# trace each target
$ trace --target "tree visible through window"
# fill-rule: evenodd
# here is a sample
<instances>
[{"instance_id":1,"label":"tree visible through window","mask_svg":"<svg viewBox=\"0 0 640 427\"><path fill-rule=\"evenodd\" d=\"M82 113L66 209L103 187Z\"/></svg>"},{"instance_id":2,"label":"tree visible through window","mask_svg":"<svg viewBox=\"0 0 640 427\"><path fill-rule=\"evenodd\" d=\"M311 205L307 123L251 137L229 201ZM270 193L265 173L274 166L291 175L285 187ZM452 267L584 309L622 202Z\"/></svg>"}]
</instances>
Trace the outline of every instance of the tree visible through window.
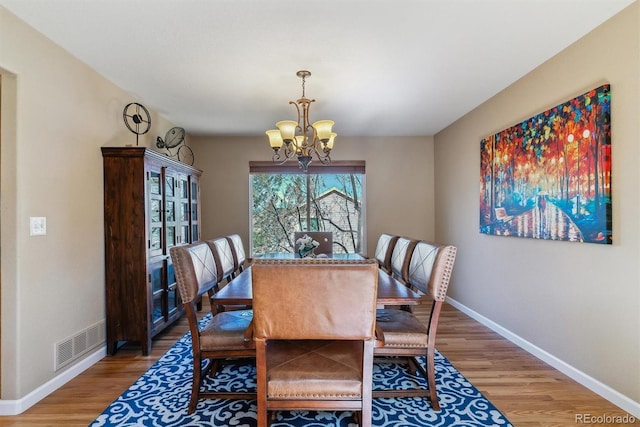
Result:
<instances>
[{"instance_id":1,"label":"tree visible through window","mask_svg":"<svg viewBox=\"0 0 640 427\"><path fill-rule=\"evenodd\" d=\"M353 167L353 162L348 163L352 167L336 166L331 165L311 168L307 174L290 167L257 166L263 162L252 162L250 178L251 192L251 247L252 257L274 252L295 252L294 231L329 231L333 233L333 253L362 253L364 230L364 162L357 162L358 167Z\"/></svg>"}]
</instances>

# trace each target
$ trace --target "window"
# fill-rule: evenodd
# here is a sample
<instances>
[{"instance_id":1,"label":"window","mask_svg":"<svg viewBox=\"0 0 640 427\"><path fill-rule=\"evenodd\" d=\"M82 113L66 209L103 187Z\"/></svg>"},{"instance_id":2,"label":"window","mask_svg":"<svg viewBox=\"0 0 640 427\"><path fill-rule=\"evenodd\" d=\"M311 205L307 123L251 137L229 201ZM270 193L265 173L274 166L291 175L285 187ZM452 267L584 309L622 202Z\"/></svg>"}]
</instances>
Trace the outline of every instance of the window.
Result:
<instances>
[{"instance_id":1,"label":"window","mask_svg":"<svg viewBox=\"0 0 640 427\"><path fill-rule=\"evenodd\" d=\"M293 253L295 244L293 237L295 231L333 231L333 253L362 253L365 246L365 211L364 207L365 193L365 173L364 162L334 162L329 165L309 165L309 173L305 173L296 166L276 165L270 162L250 162L250 196L251 200L250 227L250 244L252 256L259 256L266 253L281 252Z\"/></svg>"}]
</instances>

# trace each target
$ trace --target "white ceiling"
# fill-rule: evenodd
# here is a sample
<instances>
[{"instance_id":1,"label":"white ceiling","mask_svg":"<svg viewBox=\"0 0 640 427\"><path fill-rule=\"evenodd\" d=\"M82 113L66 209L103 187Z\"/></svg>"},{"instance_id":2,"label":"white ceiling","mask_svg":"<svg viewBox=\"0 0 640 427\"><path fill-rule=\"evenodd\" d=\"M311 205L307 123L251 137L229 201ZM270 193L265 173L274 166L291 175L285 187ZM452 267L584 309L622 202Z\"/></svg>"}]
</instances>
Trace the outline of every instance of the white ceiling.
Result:
<instances>
[{"instance_id":1,"label":"white ceiling","mask_svg":"<svg viewBox=\"0 0 640 427\"><path fill-rule=\"evenodd\" d=\"M287 103L301 96L301 82L295 71L305 68L313 73L306 81L306 96L317 99L311 110L311 120L333 119L337 135L433 135L553 56L635 0L111 0L0 0L0 4L138 99L190 134L259 135L279 120L295 119L295 108Z\"/></svg>"}]
</instances>

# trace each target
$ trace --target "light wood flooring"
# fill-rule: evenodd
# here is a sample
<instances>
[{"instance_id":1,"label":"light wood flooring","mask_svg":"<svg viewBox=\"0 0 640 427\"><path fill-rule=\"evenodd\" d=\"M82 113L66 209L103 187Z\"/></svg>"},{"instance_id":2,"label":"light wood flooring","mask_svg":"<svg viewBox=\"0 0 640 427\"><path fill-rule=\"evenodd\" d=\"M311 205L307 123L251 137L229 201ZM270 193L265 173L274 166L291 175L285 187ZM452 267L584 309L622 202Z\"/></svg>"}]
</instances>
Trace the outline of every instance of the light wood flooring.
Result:
<instances>
[{"instance_id":1,"label":"light wood flooring","mask_svg":"<svg viewBox=\"0 0 640 427\"><path fill-rule=\"evenodd\" d=\"M576 426L576 414L623 416L625 412L477 322L446 303L440 318L437 342L437 347L470 382L475 385L516 427L529 427ZM142 356L139 347L127 344L114 356L108 356L19 416L0 416L0 426L86 426L92 421L181 337L189 329L186 321L182 319L156 338L150 356ZM427 317L429 304L424 304L416 312Z\"/></svg>"}]
</instances>

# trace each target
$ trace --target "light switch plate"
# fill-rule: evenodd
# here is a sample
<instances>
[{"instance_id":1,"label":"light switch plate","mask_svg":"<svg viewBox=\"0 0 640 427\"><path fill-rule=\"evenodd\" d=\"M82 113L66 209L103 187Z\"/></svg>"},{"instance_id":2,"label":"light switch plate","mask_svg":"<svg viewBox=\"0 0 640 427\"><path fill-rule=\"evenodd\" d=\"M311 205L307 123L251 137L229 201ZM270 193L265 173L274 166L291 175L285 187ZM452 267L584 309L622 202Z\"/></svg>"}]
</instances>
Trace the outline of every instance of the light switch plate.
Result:
<instances>
[{"instance_id":1,"label":"light switch plate","mask_svg":"<svg viewBox=\"0 0 640 427\"><path fill-rule=\"evenodd\" d=\"M35 236L46 235L46 217L30 217L30 235Z\"/></svg>"}]
</instances>

